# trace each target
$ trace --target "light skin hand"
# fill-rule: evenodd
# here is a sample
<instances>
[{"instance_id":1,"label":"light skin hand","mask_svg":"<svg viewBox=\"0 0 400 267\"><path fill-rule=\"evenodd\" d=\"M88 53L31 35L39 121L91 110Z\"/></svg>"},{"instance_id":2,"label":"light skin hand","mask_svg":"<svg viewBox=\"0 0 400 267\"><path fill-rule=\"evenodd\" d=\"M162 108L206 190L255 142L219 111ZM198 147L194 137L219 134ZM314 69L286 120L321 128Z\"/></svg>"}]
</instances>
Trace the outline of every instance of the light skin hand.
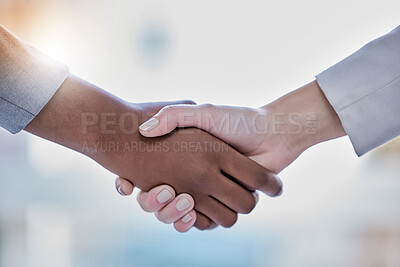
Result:
<instances>
[{"instance_id":1,"label":"light skin hand","mask_svg":"<svg viewBox=\"0 0 400 267\"><path fill-rule=\"evenodd\" d=\"M204 130L225 141L242 153L260 164L276 173L280 172L297 158L300 154L313 145L346 135L338 117L315 80L306 85L282 97L271 103L257 109L244 107L205 105L174 105L165 107L149 120L150 126L145 123L138 128L143 136L150 137L163 136L178 127L196 127Z\"/></svg>"},{"instance_id":2,"label":"light skin hand","mask_svg":"<svg viewBox=\"0 0 400 267\"><path fill-rule=\"evenodd\" d=\"M173 223L175 229L179 232L186 232L193 226L196 220L196 213L193 209L194 205L194 199L189 195L184 193L177 196L174 189L170 186L166 185L162 185L152 189L148 192L140 191L137 197L139 203L144 211L154 213L159 220L167 224ZM130 182L128 188L120 185L128 181L118 178L116 180L116 187L119 188L120 195L127 195L132 193L134 187ZM190 206L184 210L180 211L177 209L178 203L182 198L186 198L190 202ZM121 188L129 189L129 191L125 194Z\"/></svg>"},{"instance_id":3,"label":"light skin hand","mask_svg":"<svg viewBox=\"0 0 400 267\"><path fill-rule=\"evenodd\" d=\"M180 194L176 196L175 190L171 187L167 185L161 185L163 186L156 187L147 192L143 191L139 191L137 198L138 202L144 211L151 213L155 213L156 218L160 221L167 224L173 223L175 229L179 232L184 233L191 229L195 224L197 217L196 213L193 208L194 204L193 198L188 195L188 198L190 202L190 207L184 211L179 211L176 206L177 200L187 195L188 194ZM115 181L115 186L119 194L123 196L128 196L132 194L134 189L134 185L126 179L117 177ZM167 189L171 194L171 198L161 204L158 196L164 189ZM211 221L207 227L201 230L210 230L215 228L219 225ZM256 202L258 201L258 192L253 192Z\"/></svg>"},{"instance_id":4,"label":"light skin hand","mask_svg":"<svg viewBox=\"0 0 400 267\"><path fill-rule=\"evenodd\" d=\"M300 154L313 145L329 140L344 136L345 132L336 113L324 95L317 82L314 81L258 109L241 107L205 105L175 105L165 107L146 123L142 124L139 129L141 134L147 137L161 136L170 132L177 127L196 127L202 129L227 142L241 152L261 165L277 173L281 171L293 162ZM125 190L131 190L128 184Z\"/></svg>"}]
</instances>

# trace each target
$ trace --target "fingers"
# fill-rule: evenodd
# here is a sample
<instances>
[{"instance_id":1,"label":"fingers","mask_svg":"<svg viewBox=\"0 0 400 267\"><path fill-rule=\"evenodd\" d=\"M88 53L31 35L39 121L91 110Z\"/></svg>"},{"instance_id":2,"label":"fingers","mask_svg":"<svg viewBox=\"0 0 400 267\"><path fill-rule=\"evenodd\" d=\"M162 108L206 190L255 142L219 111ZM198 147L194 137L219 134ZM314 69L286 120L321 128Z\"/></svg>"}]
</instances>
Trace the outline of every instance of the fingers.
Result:
<instances>
[{"instance_id":1,"label":"fingers","mask_svg":"<svg viewBox=\"0 0 400 267\"><path fill-rule=\"evenodd\" d=\"M141 191L138 195L138 201L143 210L150 212L155 212L156 217L162 222L167 223L173 223L176 230L180 232L186 232L196 223L197 216L193 208L195 203L193 198L188 194L183 193L175 197L175 190L171 187L167 185L164 185L153 188L148 192Z\"/></svg>"},{"instance_id":2,"label":"fingers","mask_svg":"<svg viewBox=\"0 0 400 267\"><path fill-rule=\"evenodd\" d=\"M215 223L210 219L202 213L198 211L196 211L196 218L197 218L194 224L195 227L200 230L206 230L211 228Z\"/></svg>"},{"instance_id":3,"label":"fingers","mask_svg":"<svg viewBox=\"0 0 400 267\"><path fill-rule=\"evenodd\" d=\"M229 177L234 181L244 186L250 190L259 190L270 196L279 196L282 192L282 183L278 176L266 169L260 165L231 148L232 153L227 153L227 158L221 162L221 168L225 175Z\"/></svg>"},{"instance_id":4,"label":"fingers","mask_svg":"<svg viewBox=\"0 0 400 267\"><path fill-rule=\"evenodd\" d=\"M228 228L232 227L236 222L238 217L237 213L233 211L218 201L212 198L213 197L208 197L207 200L202 201L200 205L196 206L196 210L197 210L219 225L224 226L222 227ZM211 225L211 223L210 223L206 225L208 229Z\"/></svg>"},{"instance_id":5,"label":"fingers","mask_svg":"<svg viewBox=\"0 0 400 267\"><path fill-rule=\"evenodd\" d=\"M212 105L192 105L183 104L179 105L175 105L167 106L163 108L154 116L139 127L139 130L142 135L148 137L162 136L172 131L178 127L196 127L207 131L206 123L202 123L202 119L203 120L207 119L203 116L203 112L207 110L211 110Z\"/></svg>"},{"instance_id":6,"label":"fingers","mask_svg":"<svg viewBox=\"0 0 400 267\"><path fill-rule=\"evenodd\" d=\"M156 212L163 208L165 206L174 199L175 195L175 190L170 186L166 185L162 185L152 189L148 192L145 192L141 191L138 195L137 199L142 209L147 212Z\"/></svg>"},{"instance_id":7,"label":"fingers","mask_svg":"<svg viewBox=\"0 0 400 267\"><path fill-rule=\"evenodd\" d=\"M192 210L180 219L175 222L174 223L174 228L179 232L186 232L195 224L197 217L196 212L193 210Z\"/></svg>"},{"instance_id":8,"label":"fingers","mask_svg":"<svg viewBox=\"0 0 400 267\"><path fill-rule=\"evenodd\" d=\"M131 182L124 178L118 177L117 176L115 183L116 190L117 190L119 194L123 196L127 196L132 194L134 189L134 185Z\"/></svg>"},{"instance_id":9,"label":"fingers","mask_svg":"<svg viewBox=\"0 0 400 267\"><path fill-rule=\"evenodd\" d=\"M247 214L251 212L254 208L257 201L255 195L251 192L246 189L242 186L234 182L227 177L221 174L219 179L214 180L215 185L212 192L210 192L212 196L229 208L238 213Z\"/></svg>"},{"instance_id":10,"label":"fingers","mask_svg":"<svg viewBox=\"0 0 400 267\"><path fill-rule=\"evenodd\" d=\"M167 106L176 105L193 105L196 103L190 100L183 100L181 101L171 101L161 102L153 103L155 102L147 103L141 103L140 105L143 110L146 110L146 112L142 114L141 122L142 121L143 122L148 120L163 108Z\"/></svg>"},{"instance_id":11,"label":"fingers","mask_svg":"<svg viewBox=\"0 0 400 267\"><path fill-rule=\"evenodd\" d=\"M182 194L181 194L166 206L162 209L156 212L156 215L159 220L167 224L172 223L180 219L180 218L185 219L186 222L189 222L193 218L189 216L184 216L193 209L194 205L194 199L188 194L184 193Z\"/></svg>"}]
</instances>

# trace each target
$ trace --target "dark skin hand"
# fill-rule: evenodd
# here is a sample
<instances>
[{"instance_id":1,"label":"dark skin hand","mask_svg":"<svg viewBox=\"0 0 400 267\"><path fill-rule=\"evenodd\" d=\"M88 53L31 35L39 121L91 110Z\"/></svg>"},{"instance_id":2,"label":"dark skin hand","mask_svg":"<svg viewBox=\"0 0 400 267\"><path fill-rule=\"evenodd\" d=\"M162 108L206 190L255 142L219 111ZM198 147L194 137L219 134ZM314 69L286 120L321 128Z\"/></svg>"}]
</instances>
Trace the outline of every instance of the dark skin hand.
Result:
<instances>
[{"instance_id":1,"label":"dark skin hand","mask_svg":"<svg viewBox=\"0 0 400 267\"><path fill-rule=\"evenodd\" d=\"M138 104L128 103L104 91L97 87L71 75L63 84L53 98L33 121L26 127L26 131L75 150L88 156L110 171L119 176L124 177L140 189L147 191L156 186L163 184L171 185L179 193L188 193L195 198L197 218L195 226L200 229L207 229L215 223L229 228L237 221L237 213L249 213L254 207L256 202L252 190L260 190L272 196L278 195L281 190L281 181L272 173L236 151L218 139L203 131L195 129L184 129L159 138L147 138L140 135L137 129L139 125L157 112L164 106L174 104L169 102Z\"/></svg>"}]
</instances>

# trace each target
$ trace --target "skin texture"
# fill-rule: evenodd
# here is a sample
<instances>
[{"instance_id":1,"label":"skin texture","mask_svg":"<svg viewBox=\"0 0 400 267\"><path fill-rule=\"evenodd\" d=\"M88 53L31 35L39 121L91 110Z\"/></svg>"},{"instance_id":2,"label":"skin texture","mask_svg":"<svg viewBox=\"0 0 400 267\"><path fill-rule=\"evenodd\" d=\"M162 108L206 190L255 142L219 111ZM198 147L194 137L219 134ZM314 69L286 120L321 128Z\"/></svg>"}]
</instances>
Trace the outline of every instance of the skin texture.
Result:
<instances>
[{"instance_id":1,"label":"skin texture","mask_svg":"<svg viewBox=\"0 0 400 267\"><path fill-rule=\"evenodd\" d=\"M144 191L140 191L138 194L137 199L143 210L150 213L155 213L157 219L167 224L173 223L175 229L179 232L187 232L193 226L196 221L197 217L196 212L191 208L181 212L177 210L176 205L172 203L175 198L176 194L174 189L170 186L166 185L162 185L152 189L148 192ZM127 196L133 193L134 186L130 182L125 179L117 178L115 186L116 186L118 192L123 196ZM159 203L157 199L158 194L164 189L167 190L171 193L171 198L163 203ZM209 226L202 229L210 229L214 228L218 225L210 221ZM192 207L194 206L194 202L193 198L189 198ZM183 218L188 215L189 214L190 218L187 217L185 221L183 221ZM183 194L178 195L182 196Z\"/></svg>"},{"instance_id":2,"label":"skin texture","mask_svg":"<svg viewBox=\"0 0 400 267\"><path fill-rule=\"evenodd\" d=\"M227 142L242 153L277 174L289 165L303 152L310 147L322 142L346 135L337 115L315 80L267 105L257 109L241 107L206 105L178 105L168 106L164 108L154 116L159 122L155 128L148 130L148 127L140 127L141 134L148 137L161 136L168 133L178 127L196 127L202 129ZM117 178L117 184L123 184L123 189L129 193L133 190L133 185L124 184L124 178ZM143 199L139 198L139 203L144 206L150 198Z\"/></svg>"},{"instance_id":3,"label":"skin texture","mask_svg":"<svg viewBox=\"0 0 400 267\"><path fill-rule=\"evenodd\" d=\"M150 131L140 130L142 135L148 137L161 136L168 133L178 127L195 127L202 129L227 142L239 151L265 167L276 173L280 172L297 158L300 154L313 145L346 135L337 115L318 86L318 82L314 81L288 94L269 104L257 109L244 107L218 106L208 104L195 106L179 105L167 106L154 116L161 122L158 127Z\"/></svg>"},{"instance_id":4,"label":"skin texture","mask_svg":"<svg viewBox=\"0 0 400 267\"><path fill-rule=\"evenodd\" d=\"M157 103L135 104L126 102L74 76L70 75L52 99L34 120L26 127L26 131L77 151L90 157L105 168L141 189L147 191L162 184L171 185L178 194L186 193L195 199L196 227L203 230L212 226L214 222L225 227L230 227L237 221L237 213L248 213L255 207L255 199L251 191L260 190L272 196L278 195L281 190L281 182L273 173L244 156L215 137L199 129L187 129L156 138L146 138L137 131L138 126L157 112L164 106L172 103Z\"/></svg>"}]
</instances>

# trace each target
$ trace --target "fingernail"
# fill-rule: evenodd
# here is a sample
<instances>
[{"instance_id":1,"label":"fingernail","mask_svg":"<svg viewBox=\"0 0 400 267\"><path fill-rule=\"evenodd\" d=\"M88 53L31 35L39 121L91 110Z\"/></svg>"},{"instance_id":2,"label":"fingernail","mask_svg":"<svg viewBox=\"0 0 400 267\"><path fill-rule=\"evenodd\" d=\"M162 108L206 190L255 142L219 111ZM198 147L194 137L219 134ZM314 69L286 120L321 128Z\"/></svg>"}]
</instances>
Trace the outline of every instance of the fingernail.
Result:
<instances>
[{"instance_id":1,"label":"fingernail","mask_svg":"<svg viewBox=\"0 0 400 267\"><path fill-rule=\"evenodd\" d=\"M122 191L121 186L118 186L117 190L122 196L126 196L125 195Z\"/></svg>"},{"instance_id":2,"label":"fingernail","mask_svg":"<svg viewBox=\"0 0 400 267\"><path fill-rule=\"evenodd\" d=\"M189 200L185 197L183 197L179 199L176 204L176 209L179 211L183 211L189 208L191 204Z\"/></svg>"},{"instance_id":3,"label":"fingernail","mask_svg":"<svg viewBox=\"0 0 400 267\"><path fill-rule=\"evenodd\" d=\"M157 201L161 204L165 203L166 202L171 199L172 199L173 196L171 192L166 189L163 189L157 196Z\"/></svg>"},{"instance_id":4,"label":"fingernail","mask_svg":"<svg viewBox=\"0 0 400 267\"><path fill-rule=\"evenodd\" d=\"M182 222L185 223L187 223L191 221L193 218L188 214L187 214L182 218Z\"/></svg>"},{"instance_id":5,"label":"fingernail","mask_svg":"<svg viewBox=\"0 0 400 267\"><path fill-rule=\"evenodd\" d=\"M152 118L145 122L141 125L139 127L140 130L145 131L150 131L157 127L159 125L159 121L158 119L153 117L154 118Z\"/></svg>"},{"instance_id":6,"label":"fingernail","mask_svg":"<svg viewBox=\"0 0 400 267\"><path fill-rule=\"evenodd\" d=\"M259 199L259 195L257 191L256 191L252 193L256 200L256 205L258 203Z\"/></svg>"}]
</instances>

